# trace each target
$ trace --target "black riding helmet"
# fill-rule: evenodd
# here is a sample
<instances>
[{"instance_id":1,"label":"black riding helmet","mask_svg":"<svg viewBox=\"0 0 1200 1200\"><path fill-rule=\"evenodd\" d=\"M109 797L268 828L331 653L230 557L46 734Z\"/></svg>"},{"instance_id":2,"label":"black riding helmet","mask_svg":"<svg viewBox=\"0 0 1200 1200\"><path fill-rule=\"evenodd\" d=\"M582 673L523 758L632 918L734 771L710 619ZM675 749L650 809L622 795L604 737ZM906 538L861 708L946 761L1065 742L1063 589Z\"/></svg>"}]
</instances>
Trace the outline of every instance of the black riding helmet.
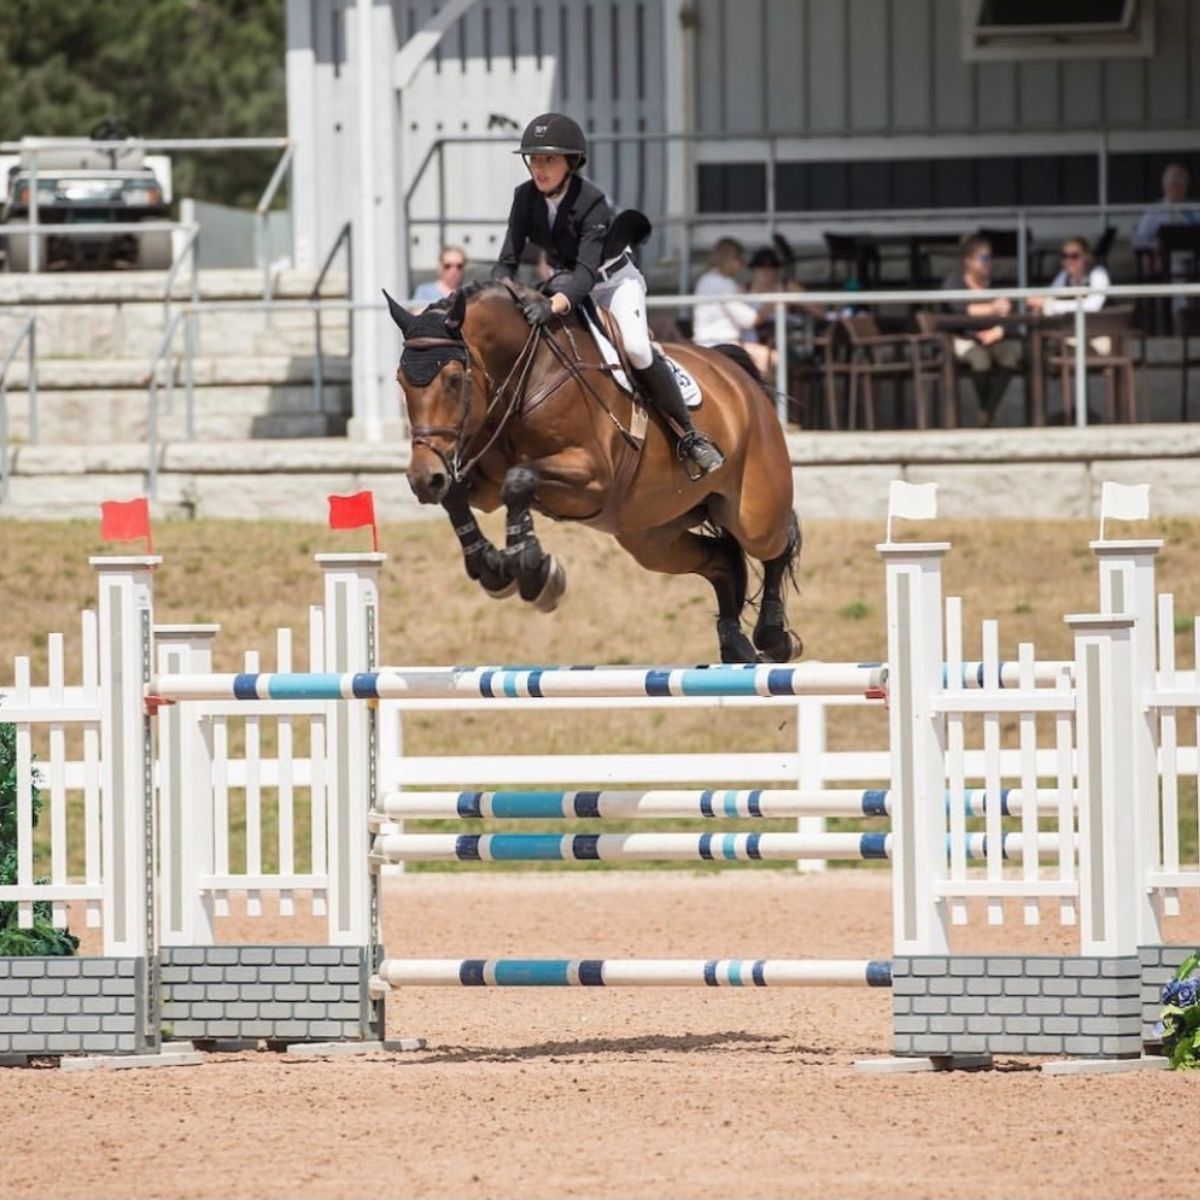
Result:
<instances>
[{"instance_id":1,"label":"black riding helmet","mask_svg":"<svg viewBox=\"0 0 1200 1200\"><path fill-rule=\"evenodd\" d=\"M524 157L536 154L560 154L574 160L571 167L573 171L581 170L587 159L587 144L585 135L579 125L572 119L560 113L547 113L535 117L527 126L522 137L520 148L516 152Z\"/></svg>"}]
</instances>

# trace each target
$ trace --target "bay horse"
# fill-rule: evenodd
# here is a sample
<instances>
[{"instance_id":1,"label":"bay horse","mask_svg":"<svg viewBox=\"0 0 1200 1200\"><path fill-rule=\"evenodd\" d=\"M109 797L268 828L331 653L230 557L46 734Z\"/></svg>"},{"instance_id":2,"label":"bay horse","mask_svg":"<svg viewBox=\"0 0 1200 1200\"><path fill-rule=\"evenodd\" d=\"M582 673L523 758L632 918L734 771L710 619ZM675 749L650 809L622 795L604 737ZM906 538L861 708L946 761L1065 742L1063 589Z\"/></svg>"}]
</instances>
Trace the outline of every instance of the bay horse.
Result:
<instances>
[{"instance_id":1,"label":"bay horse","mask_svg":"<svg viewBox=\"0 0 1200 1200\"><path fill-rule=\"evenodd\" d=\"M543 611L552 611L565 589L565 569L538 544L531 512L592 525L611 534L640 565L655 572L702 575L716 591L719 651L723 662L789 661L799 656L803 643L787 626L783 589L793 578L801 538L793 507L792 469L784 435L766 390L744 351L672 344L668 352L694 376L704 395L695 423L724 450L725 465L697 481L689 477L674 450L674 439L654 418L645 424L640 453L631 430L637 422L632 399L616 382L578 316L554 321L546 329L531 329L518 305L523 289L503 282L469 286L414 316L387 295L390 312L405 338L397 374L406 399L411 432L410 485L420 503L443 505L459 540L467 573L496 599L518 594ZM747 555L763 564L762 588L752 642L740 626L748 591ZM471 510L493 511L506 508L506 545L499 549L482 532Z\"/></svg>"}]
</instances>

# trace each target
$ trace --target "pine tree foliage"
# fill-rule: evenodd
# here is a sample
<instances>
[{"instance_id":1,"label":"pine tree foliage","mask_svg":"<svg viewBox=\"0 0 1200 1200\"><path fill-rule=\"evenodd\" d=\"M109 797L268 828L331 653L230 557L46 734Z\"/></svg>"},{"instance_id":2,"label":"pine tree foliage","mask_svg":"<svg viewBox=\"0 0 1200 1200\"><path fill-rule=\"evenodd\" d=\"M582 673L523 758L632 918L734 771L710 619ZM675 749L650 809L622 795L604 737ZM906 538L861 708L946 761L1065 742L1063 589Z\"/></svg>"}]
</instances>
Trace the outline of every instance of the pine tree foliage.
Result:
<instances>
[{"instance_id":1,"label":"pine tree foliage","mask_svg":"<svg viewBox=\"0 0 1200 1200\"><path fill-rule=\"evenodd\" d=\"M114 120L142 137L283 136L286 132L284 0L4 0L0 5L0 140L16 140L24 136L86 136L102 120ZM175 193L246 207L257 202L279 153L211 152L174 158Z\"/></svg>"}]
</instances>

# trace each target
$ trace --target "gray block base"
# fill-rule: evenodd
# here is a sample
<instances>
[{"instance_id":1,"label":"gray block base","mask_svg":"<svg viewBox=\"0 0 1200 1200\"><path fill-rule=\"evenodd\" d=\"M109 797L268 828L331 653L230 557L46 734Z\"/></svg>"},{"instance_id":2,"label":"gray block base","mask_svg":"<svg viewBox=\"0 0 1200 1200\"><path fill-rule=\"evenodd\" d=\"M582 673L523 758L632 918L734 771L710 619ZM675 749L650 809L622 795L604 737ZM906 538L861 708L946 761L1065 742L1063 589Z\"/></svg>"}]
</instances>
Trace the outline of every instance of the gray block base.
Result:
<instances>
[{"instance_id":1,"label":"gray block base","mask_svg":"<svg viewBox=\"0 0 1200 1200\"><path fill-rule=\"evenodd\" d=\"M1144 1041L1153 1046L1161 1045L1161 1037L1154 1031L1162 1009L1161 992L1163 987L1173 979L1180 965L1199 948L1186 945L1147 945L1139 948L1139 961L1141 969L1141 1010Z\"/></svg>"},{"instance_id":2,"label":"gray block base","mask_svg":"<svg viewBox=\"0 0 1200 1200\"><path fill-rule=\"evenodd\" d=\"M985 1054L1081 1057L1094 1059L1137 1058L1142 1050L1141 971L1136 957L946 955L898 957L893 960L893 1052L900 1057Z\"/></svg>"},{"instance_id":3,"label":"gray block base","mask_svg":"<svg viewBox=\"0 0 1200 1200\"><path fill-rule=\"evenodd\" d=\"M149 1049L153 1040L146 1031L145 959L96 957L1 957L0 962L0 1061L24 1061L29 1057L93 1054L134 1054Z\"/></svg>"},{"instance_id":4,"label":"gray block base","mask_svg":"<svg viewBox=\"0 0 1200 1200\"><path fill-rule=\"evenodd\" d=\"M993 1057L988 1054L898 1057L858 1060L853 1064L856 1072L871 1074L903 1074L914 1073L989 1070L993 1065Z\"/></svg>"},{"instance_id":5,"label":"gray block base","mask_svg":"<svg viewBox=\"0 0 1200 1200\"><path fill-rule=\"evenodd\" d=\"M369 997L370 954L365 947L313 945L163 947L160 964L164 1037L221 1043L230 1040L263 1039L282 1043L379 1040L382 1034L382 1005Z\"/></svg>"}]
</instances>

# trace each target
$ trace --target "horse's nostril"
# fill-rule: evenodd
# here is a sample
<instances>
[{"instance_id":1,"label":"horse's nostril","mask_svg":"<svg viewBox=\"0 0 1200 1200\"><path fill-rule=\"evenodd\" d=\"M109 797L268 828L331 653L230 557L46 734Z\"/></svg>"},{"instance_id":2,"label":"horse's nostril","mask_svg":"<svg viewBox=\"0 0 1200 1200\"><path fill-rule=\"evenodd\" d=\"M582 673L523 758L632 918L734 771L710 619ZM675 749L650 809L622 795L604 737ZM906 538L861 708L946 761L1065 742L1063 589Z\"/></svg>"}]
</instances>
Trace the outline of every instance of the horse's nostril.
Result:
<instances>
[{"instance_id":1,"label":"horse's nostril","mask_svg":"<svg viewBox=\"0 0 1200 1200\"><path fill-rule=\"evenodd\" d=\"M432 472L428 478L428 485L431 492L435 495L440 495L445 491L447 484L447 476L442 472Z\"/></svg>"}]
</instances>

